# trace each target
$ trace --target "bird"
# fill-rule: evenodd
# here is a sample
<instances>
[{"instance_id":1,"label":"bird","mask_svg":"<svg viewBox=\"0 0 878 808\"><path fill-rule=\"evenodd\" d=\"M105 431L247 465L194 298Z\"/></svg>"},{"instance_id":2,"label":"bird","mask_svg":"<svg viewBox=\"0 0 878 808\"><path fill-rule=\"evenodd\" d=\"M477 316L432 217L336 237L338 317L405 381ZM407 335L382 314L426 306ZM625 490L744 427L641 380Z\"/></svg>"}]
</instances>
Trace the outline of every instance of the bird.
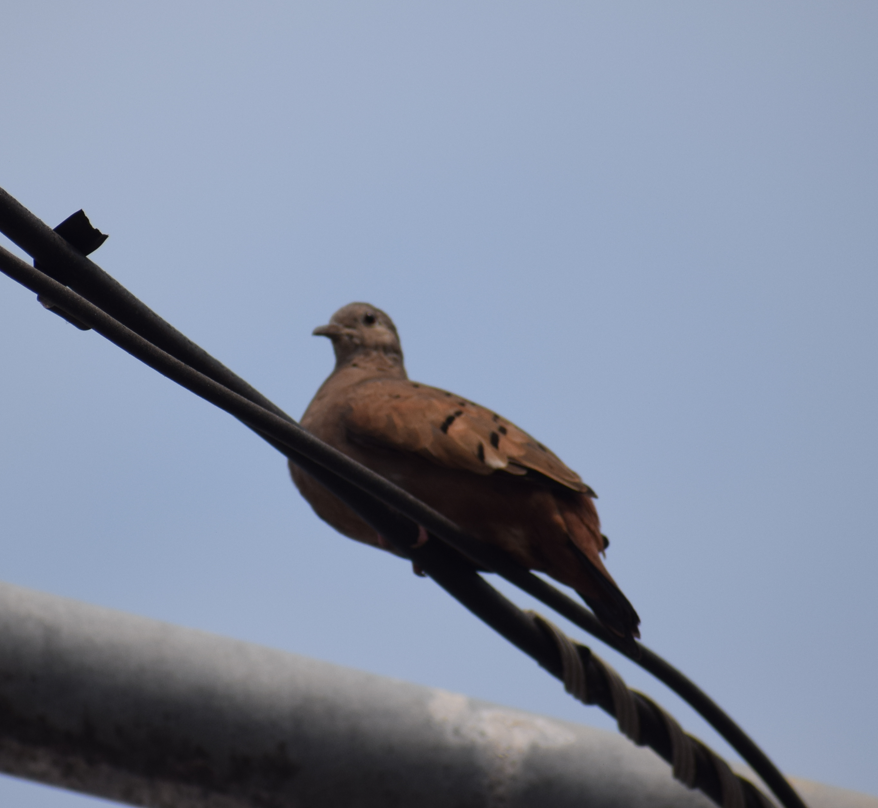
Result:
<instances>
[{"instance_id":1,"label":"bird","mask_svg":"<svg viewBox=\"0 0 878 808\"><path fill-rule=\"evenodd\" d=\"M505 550L521 567L542 572L577 591L607 629L626 642L638 637L640 618L605 567L602 559L609 543L601 531L593 490L549 449L496 412L450 392L409 380L405 369L402 348L396 327L388 314L368 303L354 302L334 312L328 324L315 328L313 334L331 339L336 366L318 390L301 419L300 425L319 439L391 481L451 520L473 538ZM290 461L289 467L296 487L320 518L347 537L393 552L388 542L338 498Z\"/></svg>"}]
</instances>

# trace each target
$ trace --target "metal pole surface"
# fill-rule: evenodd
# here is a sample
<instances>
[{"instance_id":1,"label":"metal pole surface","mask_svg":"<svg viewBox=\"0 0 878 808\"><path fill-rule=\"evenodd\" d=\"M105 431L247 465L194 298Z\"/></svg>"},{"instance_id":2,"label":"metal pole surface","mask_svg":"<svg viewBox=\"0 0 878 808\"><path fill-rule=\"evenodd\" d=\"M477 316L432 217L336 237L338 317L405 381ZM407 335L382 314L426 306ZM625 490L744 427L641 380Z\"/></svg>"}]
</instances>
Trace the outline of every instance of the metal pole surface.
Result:
<instances>
[{"instance_id":1,"label":"metal pole surface","mask_svg":"<svg viewBox=\"0 0 878 808\"><path fill-rule=\"evenodd\" d=\"M711 801L673 781L667 764L647 749L636 748L621 736L472 700L464 696L389 679L246 643L0 583L0 771L123 802L153 808L323 808L466 807L649 808L713 808ZM798 780L797 785L810 808L878 808L878 799Z\"/></svg>"}]
</instances>

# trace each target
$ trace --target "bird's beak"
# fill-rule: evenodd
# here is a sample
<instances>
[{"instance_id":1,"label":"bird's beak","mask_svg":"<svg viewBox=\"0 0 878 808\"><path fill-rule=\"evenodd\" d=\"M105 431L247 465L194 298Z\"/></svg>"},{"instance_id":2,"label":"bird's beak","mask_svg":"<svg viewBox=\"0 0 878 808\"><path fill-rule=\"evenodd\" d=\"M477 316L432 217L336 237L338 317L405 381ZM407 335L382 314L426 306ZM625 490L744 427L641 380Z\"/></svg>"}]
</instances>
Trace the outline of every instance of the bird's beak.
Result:
<instances>
[{"instance_id":1,"label":"bird's beak","mask_svg":"<svg viewBox=\"0 0 878 808\"><path fill-rule=\"evenodd\" d=\"M320 326L313 330L312 335L319 336L325 336L331 339L338 337L342 332L342 327L336 324L331 323L326 325Z\"/></svg>"}]
</instances>

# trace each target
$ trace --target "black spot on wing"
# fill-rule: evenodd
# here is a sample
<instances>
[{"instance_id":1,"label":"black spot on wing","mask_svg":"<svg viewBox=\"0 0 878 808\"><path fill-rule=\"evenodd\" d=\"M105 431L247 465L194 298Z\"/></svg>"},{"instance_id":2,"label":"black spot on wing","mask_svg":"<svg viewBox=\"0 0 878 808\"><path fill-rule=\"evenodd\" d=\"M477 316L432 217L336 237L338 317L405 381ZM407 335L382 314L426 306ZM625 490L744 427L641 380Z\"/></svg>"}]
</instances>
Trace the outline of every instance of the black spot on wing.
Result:
<instances>
[{"instance_id":1,"label":"black spot on wing","mask_svg":"<svg viewBox=\"0 0 878 808\"><path fill-rule=\"evenodd\" d=\"M499 425L498 430L502 435L506 435L507 433L507 429L505 426Z\"/></svg>"},{"instance_id":2,"label":"black spot on wing","mask_svg":"<svg viewBox=\"0 0 878 808\"><path fill-rule=\"evenodd\" d=\"M421 386L420 384L416 383L411 383L411 386L414 388L420 388Z\"/></svg>"},{"instance_id":3,"label":"black spot on wing","mask_svg":"<svg viewBox=\"0 0 878 808\"><path fill-rule=\"evenodd\" d=\"M440 429L442 432L447 434L449 428L454 421L456 417L457 413L448 416L443 422L440 427Z\"/></svg>"},{"instance_id":4,"label":"black spot on wing","mask_svg":"<svg viewBox=\"0 0 878 808\"><path fill-rule=\"evenodd\" d=\"M479 459L483 464L485 461L485 453L483 443L479 442L477 453Z\"/></svg>"},{"instance_id":5,"label":"black spot on wing","mask_svg":"<svg viewBox=\"0 0 878 808\"><path fill-rule=\"evenodd\" d=\"M499 446L499 436L497 432L492 431L490 435L490 443L496 450Z\"/></svg>"}]
</instances>

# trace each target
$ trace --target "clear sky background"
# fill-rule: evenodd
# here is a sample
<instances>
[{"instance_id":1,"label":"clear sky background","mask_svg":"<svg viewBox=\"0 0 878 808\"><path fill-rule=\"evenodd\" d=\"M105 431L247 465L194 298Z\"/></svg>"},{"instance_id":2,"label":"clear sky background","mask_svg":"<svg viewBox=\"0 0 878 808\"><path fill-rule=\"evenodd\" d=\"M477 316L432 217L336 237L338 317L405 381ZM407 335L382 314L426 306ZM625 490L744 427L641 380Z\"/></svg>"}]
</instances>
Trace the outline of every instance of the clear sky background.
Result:
<instances>
[{"instance_id":1,"label":"clear sky background","mask_svg":"<svg viewBox=\"0 0 878 808\"><path fill-rule=\"evenodd\" d=\"M874 3L228 3L7 3L0 15L0 184L52 227L81 207L110 238L93 258L155 310L296 417L332 368L330 344L309 334L343 304L364 299L387 310L400 328L410 376L484 403L536 435L593 485L610 545L608 566L642 616L643 641L697 681L791 774L878 795L876 668L878 445L878 6ZM317 519L290 484L283 459L237 422L149 370L93 333L84 334L40 308L30 293L0 276L0 543L5 581L576 721L611 728L609 718L568 698L560 685L403 562L340 537ZM84 808L106 802L0 777L0 804L32 808ZM719 752L728 748L663 686L594 642L632 685L652 695Z\"/></svg>"}]
</instances>

